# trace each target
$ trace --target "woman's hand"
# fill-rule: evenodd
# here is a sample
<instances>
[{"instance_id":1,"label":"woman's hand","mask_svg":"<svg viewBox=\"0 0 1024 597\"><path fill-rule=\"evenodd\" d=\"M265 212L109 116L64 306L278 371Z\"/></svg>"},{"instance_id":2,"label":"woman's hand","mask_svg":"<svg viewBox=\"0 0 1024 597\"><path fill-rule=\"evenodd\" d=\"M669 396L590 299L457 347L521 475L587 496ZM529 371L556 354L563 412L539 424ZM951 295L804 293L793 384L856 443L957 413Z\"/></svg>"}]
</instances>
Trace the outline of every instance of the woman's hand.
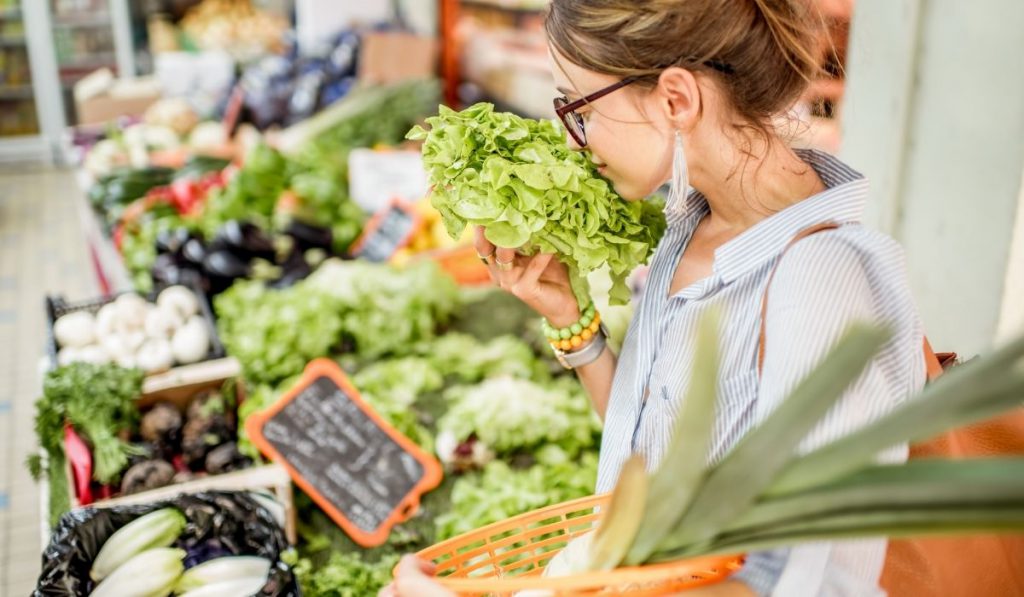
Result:
<instances>
[{"instance_id":1,"label":"woman's hand","mask_svg":"<svg viewBox=\"0 0 1024 597\"><path fill-rule=\"evenodd\" d=\"M448 590L436 582L433 578L435 566L411 555L406 555L400 561L394 581L379 592L378 597L456 597L455 593Z\"/></svg>"},{"instance_id":2,"label":"woman's hand","mask_svg":"<svg viewBox=\"0 0 1024 597\"><path fill-rule=\"evenodd\" d=\"M580 319L580 311L569 281L567 268L553 254L541 254L531 257L518 255L515 249L497 248L485 238L483 227L476 227L475 247L479 256L485 260L493 280L503 289L517 297L547 319L553 327L567 327Z\"/></svg>"}]
</instances>

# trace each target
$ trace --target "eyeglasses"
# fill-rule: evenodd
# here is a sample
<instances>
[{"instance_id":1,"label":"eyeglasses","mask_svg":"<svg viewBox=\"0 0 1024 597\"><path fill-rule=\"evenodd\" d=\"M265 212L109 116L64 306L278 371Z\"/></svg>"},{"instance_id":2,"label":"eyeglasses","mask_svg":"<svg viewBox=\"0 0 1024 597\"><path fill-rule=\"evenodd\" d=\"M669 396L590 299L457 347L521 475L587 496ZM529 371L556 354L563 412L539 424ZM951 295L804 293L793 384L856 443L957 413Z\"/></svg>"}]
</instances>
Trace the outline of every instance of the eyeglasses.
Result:
<instances>
[{"instance_id":1,"label":"eyeglasses","mask_svg":"<svg viewBox=\"0 0 1024 597\"><path fill-rule=\"evenodd\" d=\"M585 147L587 143L586 133L583 118L576 110L640 79L640 76L630 76L581 98L571 102L564 96L560 96L553 99L554 108L557 115L576 144L581 147ZM703 63L708 67L726 74L733 74L734 70L731 65L717 61L710 60Z\"/></svg>"},{"instance_id":2,"label":"eyeglasses","mask_svg":"<svg viewBox=\"0 0 1024 597\"><path fill-rule=\"evenodd\" d=\"M586 105L636 81L639 78L630 76L623 79L611 85L594 92L577 100L570 102L566 96L560 96L553 99L555 111L571 137L578 146L583 147L587 145L586 135L583 117L575 111Z\"/></svg>"}]
</instances>

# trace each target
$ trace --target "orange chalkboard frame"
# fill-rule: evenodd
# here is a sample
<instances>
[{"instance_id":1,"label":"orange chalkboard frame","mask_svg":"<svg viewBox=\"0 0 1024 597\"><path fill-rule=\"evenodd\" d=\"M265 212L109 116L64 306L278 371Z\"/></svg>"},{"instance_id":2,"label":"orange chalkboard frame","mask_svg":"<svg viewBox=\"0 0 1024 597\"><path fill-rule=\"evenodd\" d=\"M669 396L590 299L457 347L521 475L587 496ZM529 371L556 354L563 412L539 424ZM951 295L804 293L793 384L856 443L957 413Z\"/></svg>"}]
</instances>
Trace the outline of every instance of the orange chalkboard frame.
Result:
<instances>
[{"instance_id":1,"label":"orange chalkboard frame","mask_svg":"<svg viewBox=\"0 0 1024 597\"><path fill-rule=\"evenodd\" d=\"M423 220L413 205L408 202L396 198L391 200L387 206L374 214L364 227L363 231L349 248L348 252L353 256L357 255L367 241L380 227L390 211L397 209L406 214L413 221L409 231L395 246L395 253L409 245L416 233L423 226Z\"/></svg>"},{"instance_id":2,"label":"orange chalkboard frame","mask_svg":"<svg viewBox=\"0 0 1024 597\"><path fill-rule=\"evenodd\" d=\"M252 414L246 421L246 429L250 439L262 453L285 468L296 484L320 506L328 516L344 530L355 542L364 547L375 547L385 543L393 526L409 519L418 509L421 496L441 484L443 476L442 467L436 459L394 428L366 403L338 365L331 360L321 358L310 362L298 382L267 410ZM398 504L378 528L371 532L361 529L351 521L316 489L314 485L303 477L263 435L263 426L320 377L327 377L346 393L353 403L401 447L423 466L424 474L418 482Z\"/></svg>"}]
</instances>

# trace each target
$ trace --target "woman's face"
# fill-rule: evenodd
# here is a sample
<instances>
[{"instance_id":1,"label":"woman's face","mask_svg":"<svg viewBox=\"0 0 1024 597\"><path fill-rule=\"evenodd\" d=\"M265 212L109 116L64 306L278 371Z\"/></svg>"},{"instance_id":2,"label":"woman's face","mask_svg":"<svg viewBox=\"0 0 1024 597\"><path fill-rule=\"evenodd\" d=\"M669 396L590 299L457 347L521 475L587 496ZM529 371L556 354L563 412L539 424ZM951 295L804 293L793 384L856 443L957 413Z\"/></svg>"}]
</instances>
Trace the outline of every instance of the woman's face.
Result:
<instances>
[{"instance_id":1,"label":"woman's face","mask_svg":"<svg viewBox=\"0 0 1024 597\"><path fill-rule=\"evenodd\" d=\"M662 115L649 90L630 84L576 110L583 120L588 149L601 174L612 182L615 189L625 199L633 200L642 199L650 195L670 177L674 133L670 124ZM557 89L571 102L615 83L620 80L612 76L596 73L574 64L552 47L550 56ZM579 148L569 135L568 140L571 147Z\"/></svg>"}]
</instances>

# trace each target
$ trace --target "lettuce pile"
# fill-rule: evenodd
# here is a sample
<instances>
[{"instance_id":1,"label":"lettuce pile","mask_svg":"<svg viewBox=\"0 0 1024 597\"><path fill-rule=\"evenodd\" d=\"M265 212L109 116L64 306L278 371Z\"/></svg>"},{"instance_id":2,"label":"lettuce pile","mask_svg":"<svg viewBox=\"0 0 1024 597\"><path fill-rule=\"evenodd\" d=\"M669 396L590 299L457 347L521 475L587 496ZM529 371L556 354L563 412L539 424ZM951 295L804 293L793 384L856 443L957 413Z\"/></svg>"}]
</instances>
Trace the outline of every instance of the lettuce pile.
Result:
<instances>
[{"instance_id":1,"label":"lettuce pile","mask_svg":"<svg viewBox=\"0 0 1024 597\"><path fill-rule=\"evenodd\" d=\"M625 304L631 296L624 280L636 266L646 263L664 232L665 222L659 201L628 202L619 197L605 179L601 178L587 155L567 147L562 129L552 121L525 119L512 114L496 112L491 104L481 103L459 112L440 106L439 115L426 120L430 130L415 126L406 137L423 141L423 160L433 187L432 204L441 213L450 236L458 239L467 225L484 225L488 240L500 247L519 248L525 253L556 252L569 269L573 289L581 306L590 301L586 274L607 264L613 281L610 296L613 304Z\"/></svg>"}]
</instances>

